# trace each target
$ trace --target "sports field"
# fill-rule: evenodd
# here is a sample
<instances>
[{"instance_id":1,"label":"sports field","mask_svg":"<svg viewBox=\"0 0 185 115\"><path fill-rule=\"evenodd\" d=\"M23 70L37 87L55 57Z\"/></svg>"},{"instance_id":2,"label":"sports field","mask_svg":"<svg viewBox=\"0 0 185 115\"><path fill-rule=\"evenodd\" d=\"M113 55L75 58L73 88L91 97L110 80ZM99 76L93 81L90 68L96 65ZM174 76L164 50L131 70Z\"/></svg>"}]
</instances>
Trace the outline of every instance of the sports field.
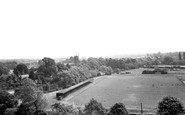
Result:
<instances>
[{"instance_id":1,"label":"sports field","mask_svg":"<svg viewBox=\"0 0 185 115\"><path fill-rule=\"evenodd\" d=\"M105 76L95 79L93 83L70 95L66 100L73 103L77 105L81 105L86 104L93 98L97 100L102 103L104 107L109 107L113 105L117 102L123 102L126 106L128 108L140 108L140 103L142 103L144 108L147 109L154 109L156 108L158 103L163 97L168 95L173 96L179 98L185 105L185 88L184 84L177 79L174 74L160 75L162 74L149 75L145 75L139 74L143 71L139 70L135 70L131 73L133 74L126 75L128 74L118 75Z\"/></svg>"}]
</instances>

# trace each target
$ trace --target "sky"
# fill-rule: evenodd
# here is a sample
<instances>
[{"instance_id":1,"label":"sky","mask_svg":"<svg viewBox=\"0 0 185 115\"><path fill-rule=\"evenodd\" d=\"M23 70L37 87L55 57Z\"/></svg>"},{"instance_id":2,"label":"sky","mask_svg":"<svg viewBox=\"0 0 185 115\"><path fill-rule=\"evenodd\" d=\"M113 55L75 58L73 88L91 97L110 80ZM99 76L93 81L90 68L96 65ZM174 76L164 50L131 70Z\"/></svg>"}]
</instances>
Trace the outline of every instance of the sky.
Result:
<instances>
[{"instance_id":1,"label":"sky","mask_svg":"<svg viewBox=\"0 0 185 115\"><path fill-rule=\"evenodd\" d=\"M49 57L53 58L66 57L77 55L81 57L106 57L125 54L133 54L163 52L184 51L185 47L185 0L179 0L178 1L172 0L116 0L0 0L0 59L29 58L38 58Z\"/></svg>"}]
</instances>

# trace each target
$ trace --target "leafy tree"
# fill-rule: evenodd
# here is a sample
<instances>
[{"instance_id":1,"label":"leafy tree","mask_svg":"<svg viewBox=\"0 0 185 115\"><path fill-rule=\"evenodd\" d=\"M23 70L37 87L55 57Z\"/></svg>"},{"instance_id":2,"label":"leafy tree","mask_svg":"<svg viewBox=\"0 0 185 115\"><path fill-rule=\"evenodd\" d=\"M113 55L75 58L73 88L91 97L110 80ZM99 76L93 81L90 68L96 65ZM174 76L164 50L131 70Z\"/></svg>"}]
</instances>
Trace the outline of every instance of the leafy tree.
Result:
<instances>
[{"instance_id":1,"label":"leafy tree","mask_svg":"<svg viewBox=\"0 0 185 115\"><path fill-rule=\"evenodd\" d=\"M129 114L123 103L116 103L115 105L111 107L109 114L110 115L129 115Z\"/></svg>"},{"instance_id":2,"label":"leafy tree","mask_svg":"<svg viewBox=\"0 0 185 115\"><path fill-rule=\"evenodd\" d=\"M21 75L28 74L28 69L26 65L22 63L20 64L19 64L15 67L13 73L14 71L14 74L18 76Z\"/></svg>"},{"instance_id":3,"label":"leafy tree","mask_svg":"<svg viewBox=\"0 0 185 115\"><path fill-rule=\"evenodd\" d=\"M45 77L49 77L53 75L56 75L58 70L56 69L58 69L56 65L54 60L50 58L45 57L45 58L42 59L43 65L42 63L38 69L38 73L42 73Z\"/></svg>"},{"instance_id":4,"label":"leafy tree","mask_svg":"<svg viewBox=\"0 0 185 115\"><path fill-rule=\"evenodd\" d=\"M45 57L41 60L45 63L43 64L47 67L56 65L55 64L55 60L47 57Z\"/></svg>"},{"instance_id":5,"label":"leafy tree","mask_svg":"<svg viewBox=\"0 0 185 115\"><path fill-rule=\"evenodd\" d=\"M97 60L99 59L93 58L88 58L87 63L90 67L92 69L99 69L100 65L99 61Z\"/></svg>"},{"instance_id":6,"label":"leafy tree","mask_svg":"<svg viewBox=\"0 0 185 115\"><path fill-rule=\"evenodd\" d=\"M174 61L172 57L166 56L165 58L164 56L163 63L164 64L165 64L169 65L173 63Z\"/></svg>"},{"instance_id":7,"label":"leafy tree","mask_svg":"<svg viewBox=\"0 0 185 115\"><path fill-rule=\"evenodd\" d=\"M71 71L65 71L60 73L59 72L58 76L60 79L59 84L64 88L66 88L75 84L75 79L73 78L71 73L69 72Z\"/></svg>"},{"instance_id":8,"label":"leafy tree","mask_svg":"<svg viewBox=\"0 0 185 115\"><path fill-rule=\"evenodd\" d=\"M184 108L182 104L177 98L169 96L167 96L163 98L163 100L158 103L158 112L157 110L158 115L178 115L184 113Z\"/></svg>"},{"instance_id":9,"label":"leafy tree","mask_svg":"<svg viewBox=\"0 0 185 115\"><path fill-rule=\"evenodd\" d=\"M91 75L92 77L96 77L101 75L98 70L90 70Z\"/></svg>"},{"instance_id":10,"label":"leafy tree","mask_svg":"<svg viewBox=\"0 0 185 115\"><path fill-rule=\"evenodd\" d=\"M101 65L99 70L107 75L111 75L113 70L111 69L113 68L109 67L103 65L102 67Z\"/></svg>"},{"instance_id":11,"label":"leafy tree","mask_svg":"<svg viewBox=\"0 0 185 115\"><path fill-rule=\"evenodd\" d=\"M17 105L17 101L14 96L5 91L1 90L0 93L0 104L4 104L7 106L5 107L12 108Z\"/></svg>"},{"instance_id":12,"label":"leafy tree","mask_svg":"<svg viewBox=\"0 0 185 115\"><path fill-rule=\"evenodd\" d=\"M93 114L98 115L105 115L106 114L106 110L102 105L101 103L97 102L98 101L92 98L88 104L84 106L86 107L85 108L84 111L86 115L95 115Z\"/></svg>"},{"instance_id":13,"label":"leafy tree","mask_svg":"<svg viewBox=\"0 0 185 115\"><path fill-rule=\"evenodd\" d=\"M32 107L33 107L35 111L39 110L43 110L47 104L46 101L43 96L43 93L32 80L28 78L24 78L21 83L22 85L19 89L15 94L17 97L18 98L22 100L22 105L27 108ZM20 109L22 110L21 107Z\"/></svg>"}]
</instances>

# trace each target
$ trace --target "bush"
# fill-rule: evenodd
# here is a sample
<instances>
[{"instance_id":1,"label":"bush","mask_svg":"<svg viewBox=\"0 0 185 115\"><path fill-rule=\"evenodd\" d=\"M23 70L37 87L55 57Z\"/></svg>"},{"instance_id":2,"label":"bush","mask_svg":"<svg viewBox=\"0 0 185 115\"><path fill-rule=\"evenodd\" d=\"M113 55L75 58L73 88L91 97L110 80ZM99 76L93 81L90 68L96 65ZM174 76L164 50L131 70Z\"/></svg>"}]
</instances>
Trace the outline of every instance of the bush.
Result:
<instances>
[{"instance_id":1,"label":"bush","mask_svg":"<svg viewBox=\"0 0 185 115\"><path fill-rule=\"evenodd\" d=\"M178 115L184 113L184 108L181 102L176 98L169 96L167 96L163 98L163 100L158 103L158 112L157 110L158 115Z\"/></svg>"},{"instance_id":2,"label":"bush","mask_svg":"<svg viewBox=\"0 0 185 115\"><path fill-rule=\"evenodd\" d=\"M154 74L154 71L149 70L145 70L141 73L144 74Z\"/></svg>"},{"instance_id":3,"label":"bush","mask_svg":"<svg viewBox=\"0 0 185 115\"><path fill-rule=\"evenodd\" d=\"M86 115L95 115L93 114L98 115L105 115L106 114L106 110L102 105L102 104L98 102L94 99L90 100L90 101L86 106L85 104L85 108L84 111Z\"/></svg>"},{"instance_id":4,"label":"bush","mask_svg":"<svg viewBox=\"0 0 185 115\"><path fill-rule=\"evenodd\" d=\"M116 103L115 105L111 107L109 114L110 115L129 115L129 114L123 103Z\"/></svg>"},{"instance_id":5,"label":"bush","mask_svg":"<svg viewBox=\"0 0 185 115\"><path fill-rule=\"evenodd\" d=\"M56 104L52 105L52 112L50 112L50 115L77 115L78 111L75 109L73 105L67 105L58 103L54 103Z\"/></svg>"},{"instance_id":6,"label":"bush","mask_svg":"<svg viewBox=\"0 0 185 115\"><path fill-rule=\"evenodd\" d=\"M168 69L162 68L156 68L155 70L154 68L154 73L159 72L157 73L166 74L168 73L167 70Z\"/></svg>"}]
</instances>

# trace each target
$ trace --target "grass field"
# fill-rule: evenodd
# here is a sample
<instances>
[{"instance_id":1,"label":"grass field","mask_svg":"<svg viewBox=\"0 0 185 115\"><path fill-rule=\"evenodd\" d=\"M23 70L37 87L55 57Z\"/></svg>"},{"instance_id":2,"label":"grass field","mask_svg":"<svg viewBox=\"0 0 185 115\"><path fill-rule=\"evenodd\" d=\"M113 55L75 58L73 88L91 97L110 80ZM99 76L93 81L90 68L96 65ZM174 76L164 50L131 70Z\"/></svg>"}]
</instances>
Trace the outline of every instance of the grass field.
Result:
<instances>
[{"instance_id":1,"label":"grass field","mask_svg":"<svg viewBox=\"0 0 185 115\"><path fill-rule=\"evenodd\" d=\"M159 74L151 75L142 75L141 73L143 69L139 69L135 70L131 70L131 74L129 74L105 76L95 79L93 83L84 88L83 88L67 97L66 100L77 105L82 105L86 104L93 98L97 100L102 103L104 107L109 107L113 105L117 102L123 102L126 106L128 108L140 108L140 103L142 103L144 108L147 109L154 109L156 108L158 103L163 97L168 95L173 96L179 98L185 105L185 88L184 84L177 79L176 76L181 75L182 78L183 74L179 71L178 72L180 73L174 72L170 72L170 74L164 75Z\"/></svg>"}]
</instances>

